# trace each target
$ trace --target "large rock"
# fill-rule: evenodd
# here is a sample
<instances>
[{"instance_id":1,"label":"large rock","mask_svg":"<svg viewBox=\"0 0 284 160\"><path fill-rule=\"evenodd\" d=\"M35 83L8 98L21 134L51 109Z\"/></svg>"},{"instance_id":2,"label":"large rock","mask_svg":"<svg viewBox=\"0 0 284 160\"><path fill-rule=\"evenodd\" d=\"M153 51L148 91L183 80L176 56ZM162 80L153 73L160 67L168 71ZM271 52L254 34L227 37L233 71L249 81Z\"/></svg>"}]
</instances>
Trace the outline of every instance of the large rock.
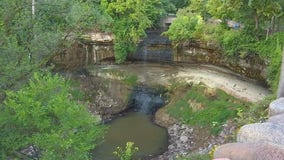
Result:
<instances>
[{"instance_id":1,"label":"large rock","mask_svg":"<svg viewBox=\"0 0 284 160\"><path fill-rule=\"evenodd\" d=\"M228 143L217 148L214 154L214 158L227 158L231 160L283 160L284 158L284 150L283 146L281 146L269 143Z\"/></svg>"},{"instance_id":2,"label":"large rock","mask_svg":"<svg viewBox=\"0 0 284 160\"><path fill-rule=\"evenodd\" d=\"M284 114L278 114L280 115L276 115L271 117L266 121L269 122L277 124L282 125L284 126Z\"/></svg>"},{"instance_id":3,"label":"large rock","mask_svg":"<svg viewBox=\"0 0 284 160\"><path fill-rule=\"evenodd\" d=\"M272 123L267 122L265 123L258 123L246 125L242 127L241 128L239 132L238 131L237 140L239 142L245 143L256 142L270 142L276 144L283 145L284 147L284 126Z\"/></svg>"},{"instance_id":4,"label":"large rock","mask_svg":"<svg viewBox=\"0 0 284 160\"><path fill-rule=\"evenodd\" d=\"M269 108L269 115L272 116L280 114L283 114L284 112L284 97L277 99L270 103Z\"/></svg>"}]
</instances>

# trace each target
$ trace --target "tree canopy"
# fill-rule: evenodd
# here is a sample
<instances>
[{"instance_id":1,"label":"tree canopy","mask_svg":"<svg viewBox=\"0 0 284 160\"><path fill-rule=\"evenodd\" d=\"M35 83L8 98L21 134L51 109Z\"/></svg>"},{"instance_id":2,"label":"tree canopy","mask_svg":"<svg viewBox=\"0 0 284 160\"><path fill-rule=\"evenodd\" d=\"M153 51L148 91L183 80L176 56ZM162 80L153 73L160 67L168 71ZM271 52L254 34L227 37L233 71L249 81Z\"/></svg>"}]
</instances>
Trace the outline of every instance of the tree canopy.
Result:
<instances>
[{"instance_id":1,"label":"tree canopy","mask_svg":"<svg viewBox=\"0 0 284 160\"><path fill-rule=\"evenodd\" d=\"M72 89L69 82L58 75L53 76L49 73L45 74L39 73L35 73L32 79L27 86L17 91L11 91L7 92L7 97L3 105L0 109L0 134L1 138L0 145L0 159L7 159L7 157L18 157L22 154L25 155L25 154L20 151L30 146L34 146L34 155L26 155L34 158L48 160L59 159L80 160L85 160L90 158L89 154L90 150L94 148L102 136L104 129L99 123L96 117L91 114L83 104L78 103L77 99L72 94Z\"/></svg>"},{"instance_id":2,"label":"tree canopy","mask_svg":"<svg viewBox=\"0 0 284 160\"><path fill-rule=\"evenodd\" d=\"M128 54L132 53L136 50L136 46L140 39L146 35L144 31L154 25L154 23L158 21L160 17L164 15L168 12L174 11L175 7L170 3L166 0L102 0L101 3L102 6L105 10L107 14L111 16L113 20L112 31L115 36L115 45L114 43L115 51L115 58L118 63L124 62Z\"/></svg>"},{"instance_id":3,"label":"tree canopy","mask_svg":"<svg viewBox=\"0 0 284 160\"><path fill-rule=\"evenodd\" d=\"M267 72L268 82L272 87L275 92L278 84L278 79L280 72L281 49L284 45L284 0L202 0L190 0L188 6L184 7L177 12L177 18L170 27L168 31L163 34L167 35L173 42L180 43L195 39L213 42L218 46L221 52L227 56L244 57L251 54L257 55L268 60L268 68Z\"/></svg>"}]
</instances>

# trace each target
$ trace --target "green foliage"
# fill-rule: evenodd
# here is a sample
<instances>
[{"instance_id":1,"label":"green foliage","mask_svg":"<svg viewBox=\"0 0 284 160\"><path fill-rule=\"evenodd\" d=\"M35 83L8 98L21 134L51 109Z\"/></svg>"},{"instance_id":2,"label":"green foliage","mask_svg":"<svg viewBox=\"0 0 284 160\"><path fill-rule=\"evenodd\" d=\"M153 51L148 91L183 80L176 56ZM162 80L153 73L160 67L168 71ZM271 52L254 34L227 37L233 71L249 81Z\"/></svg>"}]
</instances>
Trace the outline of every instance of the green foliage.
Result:
<instances>
[{"instance_id":1,"label":"green foliage","mask_svg":"<svg viewBox=\"0 0 284 160\"><path fill-rule=\"evenodd\" d=\"M284 33L282 32L271 35L267 40L263 40L259 42L254 45L255 52L259 53L262 58L268 59L269 65L268 63L267 76L267 80L271 87L274 92L276 92L279 82L279 80L281 64L282 50L284 46Z\"/></svg>"},{"instance_id":2,"label":"green foliage","mask_svg":"<svg viewBox=\"0 0 284 160\"><path fill-rule=\"evenodd\" d=\"M0 101L4 96L4 90L12 88L20 88L16 86L20 83L20 84L30 77L31 72L44 66L49 59L56 54L64 51L69 44L67 39L74 38L74 36L80 35L82 31L90 28L95 29L107 28L110 24L110 17L101 12L100 4L96 3L91 0L82 1L76 0L63 0L59 1L55 0L36 1L35 10L35 14L32 16L32 1L28 0L24 0L20 1L16 0L0 0L0 36L2 37L0 41L0 62L1 60L0 69Z\"/></svg>"},{"instance_id":3,"label":"green foliage","mask_svg":"<svg viewBox=\"0 0 284 160\"><path fill-rule=\"evenodd\" d=\"M254 104L250 105L248 108L242 109L241 108L237 110L237 115L236 120L239 126L242 126L246 124L254 123L258 123L263 122L267 120L269 116L268 115L268 108L271 101L275 99L275 96L271 96L267 97L263 100Z\"/></svg>"},{"instance_id":4,"label":"green foliage","mask_svg":"<svg viewBox=\"0 0 284 160\"><path fill-rule=\"evenodd\" d=\"M111 16L113 20L113 24L111 29L115 36L114 51L115 49L115 58L117 63L121 63L125 61L127 54L133 53L136 50L136 46L140 41L142 37L146 36L145 30L150 27L154 25L160 18L165 15L167 11L170 12L175 10L174 6L166 0L122 0L124 1L118 0L102 0L101 5L105 10L107 14Z\"/></svg>"},{"instance_id":5,"label":"green foliage","mask_svg":"<svg viewBox=\"0 0 284 160\"><path fill-rule=\"evenodd\" d=\"M170 4L171 3L178 9L183 8L187 6L188 6L189 2L188 0L170 0Z\"/></svg>"},{"instance_id":6,"label":"green foliage","mask_svg":"<svg viewBox=\"0 0 284 160\"><path fill-rule=\"evenodd\" d=\"M187 124L195 126L209 127L212 134L218 134L221 129L223 124L229 119L232 119L237 116L237 110L245 108L248 104L236 99L233 97L220 90L214 90L207 93L208 89L204 86L196 85L198 86L192 86L181 99L177 100L175 103L170 105L168 109L169 114Z\"/></svg>"},{"instance_id":7,"label":"green foliage","mask_svg":"<svg viewBox=\"0 0 284 160\"><path fill-rule=\"evenodd\" d=\"M58 75L53 76L49 73L45 74L35 73L32 79L27 86L15 92L11 91L7 92L7 97L0 109L0 134L1 138L0 145L0 155L1 159L5 159L6 156L15 157L20 150L32 145L36 147L40 151L36 154L42 159L55 159L84 160L89 159L89 151L94 148L101 138L104 131L104 127L100 125L97 119L89 113L86 107L78 102L70 93L71 89L69 82Z\"/></svg>"},{"instance_id":8,"label":"green foliage","mask_svg":"<svg viewBox=\"0 0 284 160\"><path fill-rule=\"evenodd\" d=\"M132 142L127 142L125 148L126 149L120 148L122 147L117 147L116 151L113 152L113 154L117 156L120 160L131 160L135 152L137 152L139 150L138 147L134 147L133 145L135 144Z\"/></svg>"},{"instance_id":9,"label":"green foliage","mask_svg":"<svg viewBox=\"0 0 284 160\"><path fill-rule=\"evenodd\" d=\"M131 0L121 1L113 1L101 0L101 4L109 15L114 19L114 22L112 30L115 36L115 57L117 62L120 63L125 61L127 54L134 52L136 48L136 45L139 41L141 37L145 36L145 29L151 26L151 22L149 18L146 11L147 7L147 2L141 0L135 1Z\"/></svg>"},{"instance_id":10,"label":"green foliage","mask_svg":"<svg viewBox=\"0 0 284 160\"><path fill-rule=\"evenodd\" d=\"M275 93L278 83L280 69L280 65L282 49L284 45L283 27L284 5L284 1L273 0L269 1L263 0L225 0L192 0L190 4L185 8L181 9L177 12L177 18L170 27L170 28L165 34L175 43L181 43L188 40L195 39L215 43L217 49L219 49L225 56L239 58L244 58L249 55L258 55L268 62L267 77L267 82ZM229 23L240 23L240 28L236 29L230 28L228 20L233 20ZM196 24L194 18L200 16L206 21L200 24Z\"/></svg>"},{"instance_id":11,"label":"green foliage","mask_svg":"<svg viewBox=\"0 0 284 160\"><path fill-rule=\"evenodd\" d=\"M201 16L194 14L191 14L187 15L182 15L177 17L177 19L175 19L173 23L170 27L168 31L167 31L162 34L168 36L170 40L177 44L187 40L193 39L197 33L198 29L202 26L203 22L203 20Z\"/></svg>"}]
</instances>

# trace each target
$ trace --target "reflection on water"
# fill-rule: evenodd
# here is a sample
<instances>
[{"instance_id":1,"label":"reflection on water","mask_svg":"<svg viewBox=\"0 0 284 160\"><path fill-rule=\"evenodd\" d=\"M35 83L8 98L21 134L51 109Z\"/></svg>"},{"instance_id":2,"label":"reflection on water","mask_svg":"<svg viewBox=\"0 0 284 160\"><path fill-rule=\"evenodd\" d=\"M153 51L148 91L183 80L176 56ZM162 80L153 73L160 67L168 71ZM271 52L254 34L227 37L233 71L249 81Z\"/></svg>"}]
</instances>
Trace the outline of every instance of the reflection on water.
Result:
<instances>
[{"instance_id":1,"label":"reflection on water","mask_svg":"<svg viewBox=\"0 0 284 160\"><path fill-rule=\"evenodd\" d=\"M109 128L107 133L105 136L105 141L99 146L94 150L93 154L94 160L107 160L118 159L113 155L113 151L115 151L117 146L125 146L126 142L130 141L134 142L134 146L138 146L139 150L135 155L138 157L143 157L152 155L156 155L163 152L167 149L167 133L166 129L158 126L152 123L151 119L151 115L147 115L143 113L139 112L131 112L122 117L119 117L112 121L108 124Z\"/></svg>"}]
</instances>

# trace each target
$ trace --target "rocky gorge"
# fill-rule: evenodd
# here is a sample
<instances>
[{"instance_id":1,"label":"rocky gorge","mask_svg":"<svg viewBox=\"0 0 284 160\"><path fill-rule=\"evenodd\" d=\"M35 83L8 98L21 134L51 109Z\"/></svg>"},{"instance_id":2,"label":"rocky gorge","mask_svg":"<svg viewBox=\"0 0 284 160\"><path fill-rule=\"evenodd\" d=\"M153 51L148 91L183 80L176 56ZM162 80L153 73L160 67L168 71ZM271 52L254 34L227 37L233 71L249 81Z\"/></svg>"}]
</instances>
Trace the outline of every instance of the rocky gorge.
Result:
<instances>
[{"instance_id":1,"label":"rocky gorge","mask_svg":"<svg viewBox=\"0 0 284 160\"><path fill-rule=\"evenodd\" d=\"M77 78L81 81L80 86L90 97L90 103L89 108L93 113L100 114L103 120L110 120L129 108L128 99L133 89L137 85L145 85L152 88L170 87L174 83L181 82L190 85L203 83L212 88L220 88L228 93L246 101L256 102L264 98L269 92L267 89L254 82L244 78L228 70L214 66L202 65L197 65L179 64L179 65L151 63L136 63L138 62L121 65L112 65L108 64L104 65L96 65L88 67L86 73L79 74ZM206 129L202 129L186 125L170 116L166 111L164 107L162 107L155 113L154 122L159 125L167 128L169 139L168 150L161 155L151 156L147 159L175 159L176 156L186 155L193 152L200 153L207 153L215 146L234 141L232 137L237 129L235 124L229 121L223 125L222 130L219 135L211 136ZM134 84L129 84L126 80L128 75L133 75L137 76ZM166 103L170 103L171 99L168 99Z\"/></svg>"},{"instance_id":2,"label":"rocky gorge","mask_svg":"<svg viewBox=\"0 0 284 160\"><path fill-rule=\"evenodd\" d=\"M121 65L115 65L113 62L114 55L112 45L113 37L107 34L92 34L84 43L72 46L77 50L72 49L54 58L53 63L62 68L69 69L81 67L85 68L86 72L78 74L76 79L80 81L80 87L88 96L90 101L89 106L90 111L101 116L102 120L109 120L123 112L129 108L129 97L133 89L137 85L143 85L151 88L168 87L172 86L175 82L181 82L189 85L202 83L211 88L218 88L223 90L227 93L248 102L257 102L261 100L270 93L268 89L262 86L265 80L265 62L255 57L244 57L237 61L225 58L207 44L183 45L182 47L172 50L168 40L164 40L161 46L161 40L153 35L151 42L141 46L145 52L141 52L128 56L131 61ZM167 114L163 106L155 114L153 121L157 124L166 128L169 136L168 150L160 155L152 155L145 159L174 159L178 156L183 156L193 152L200 153L208 153L214 146L224 144L233 141L232 135L234 135L236 130L236 125L229 121L223 125L222 130L219 135L209 136L206 130L186 125ZM157 53L157 49L168 50L168 54L158 54L160 56L150 56ZM129 83L129 77L134 77L134 83ZM172 99L168 99L168 103Z\"/></svg>"}]
</instances>

